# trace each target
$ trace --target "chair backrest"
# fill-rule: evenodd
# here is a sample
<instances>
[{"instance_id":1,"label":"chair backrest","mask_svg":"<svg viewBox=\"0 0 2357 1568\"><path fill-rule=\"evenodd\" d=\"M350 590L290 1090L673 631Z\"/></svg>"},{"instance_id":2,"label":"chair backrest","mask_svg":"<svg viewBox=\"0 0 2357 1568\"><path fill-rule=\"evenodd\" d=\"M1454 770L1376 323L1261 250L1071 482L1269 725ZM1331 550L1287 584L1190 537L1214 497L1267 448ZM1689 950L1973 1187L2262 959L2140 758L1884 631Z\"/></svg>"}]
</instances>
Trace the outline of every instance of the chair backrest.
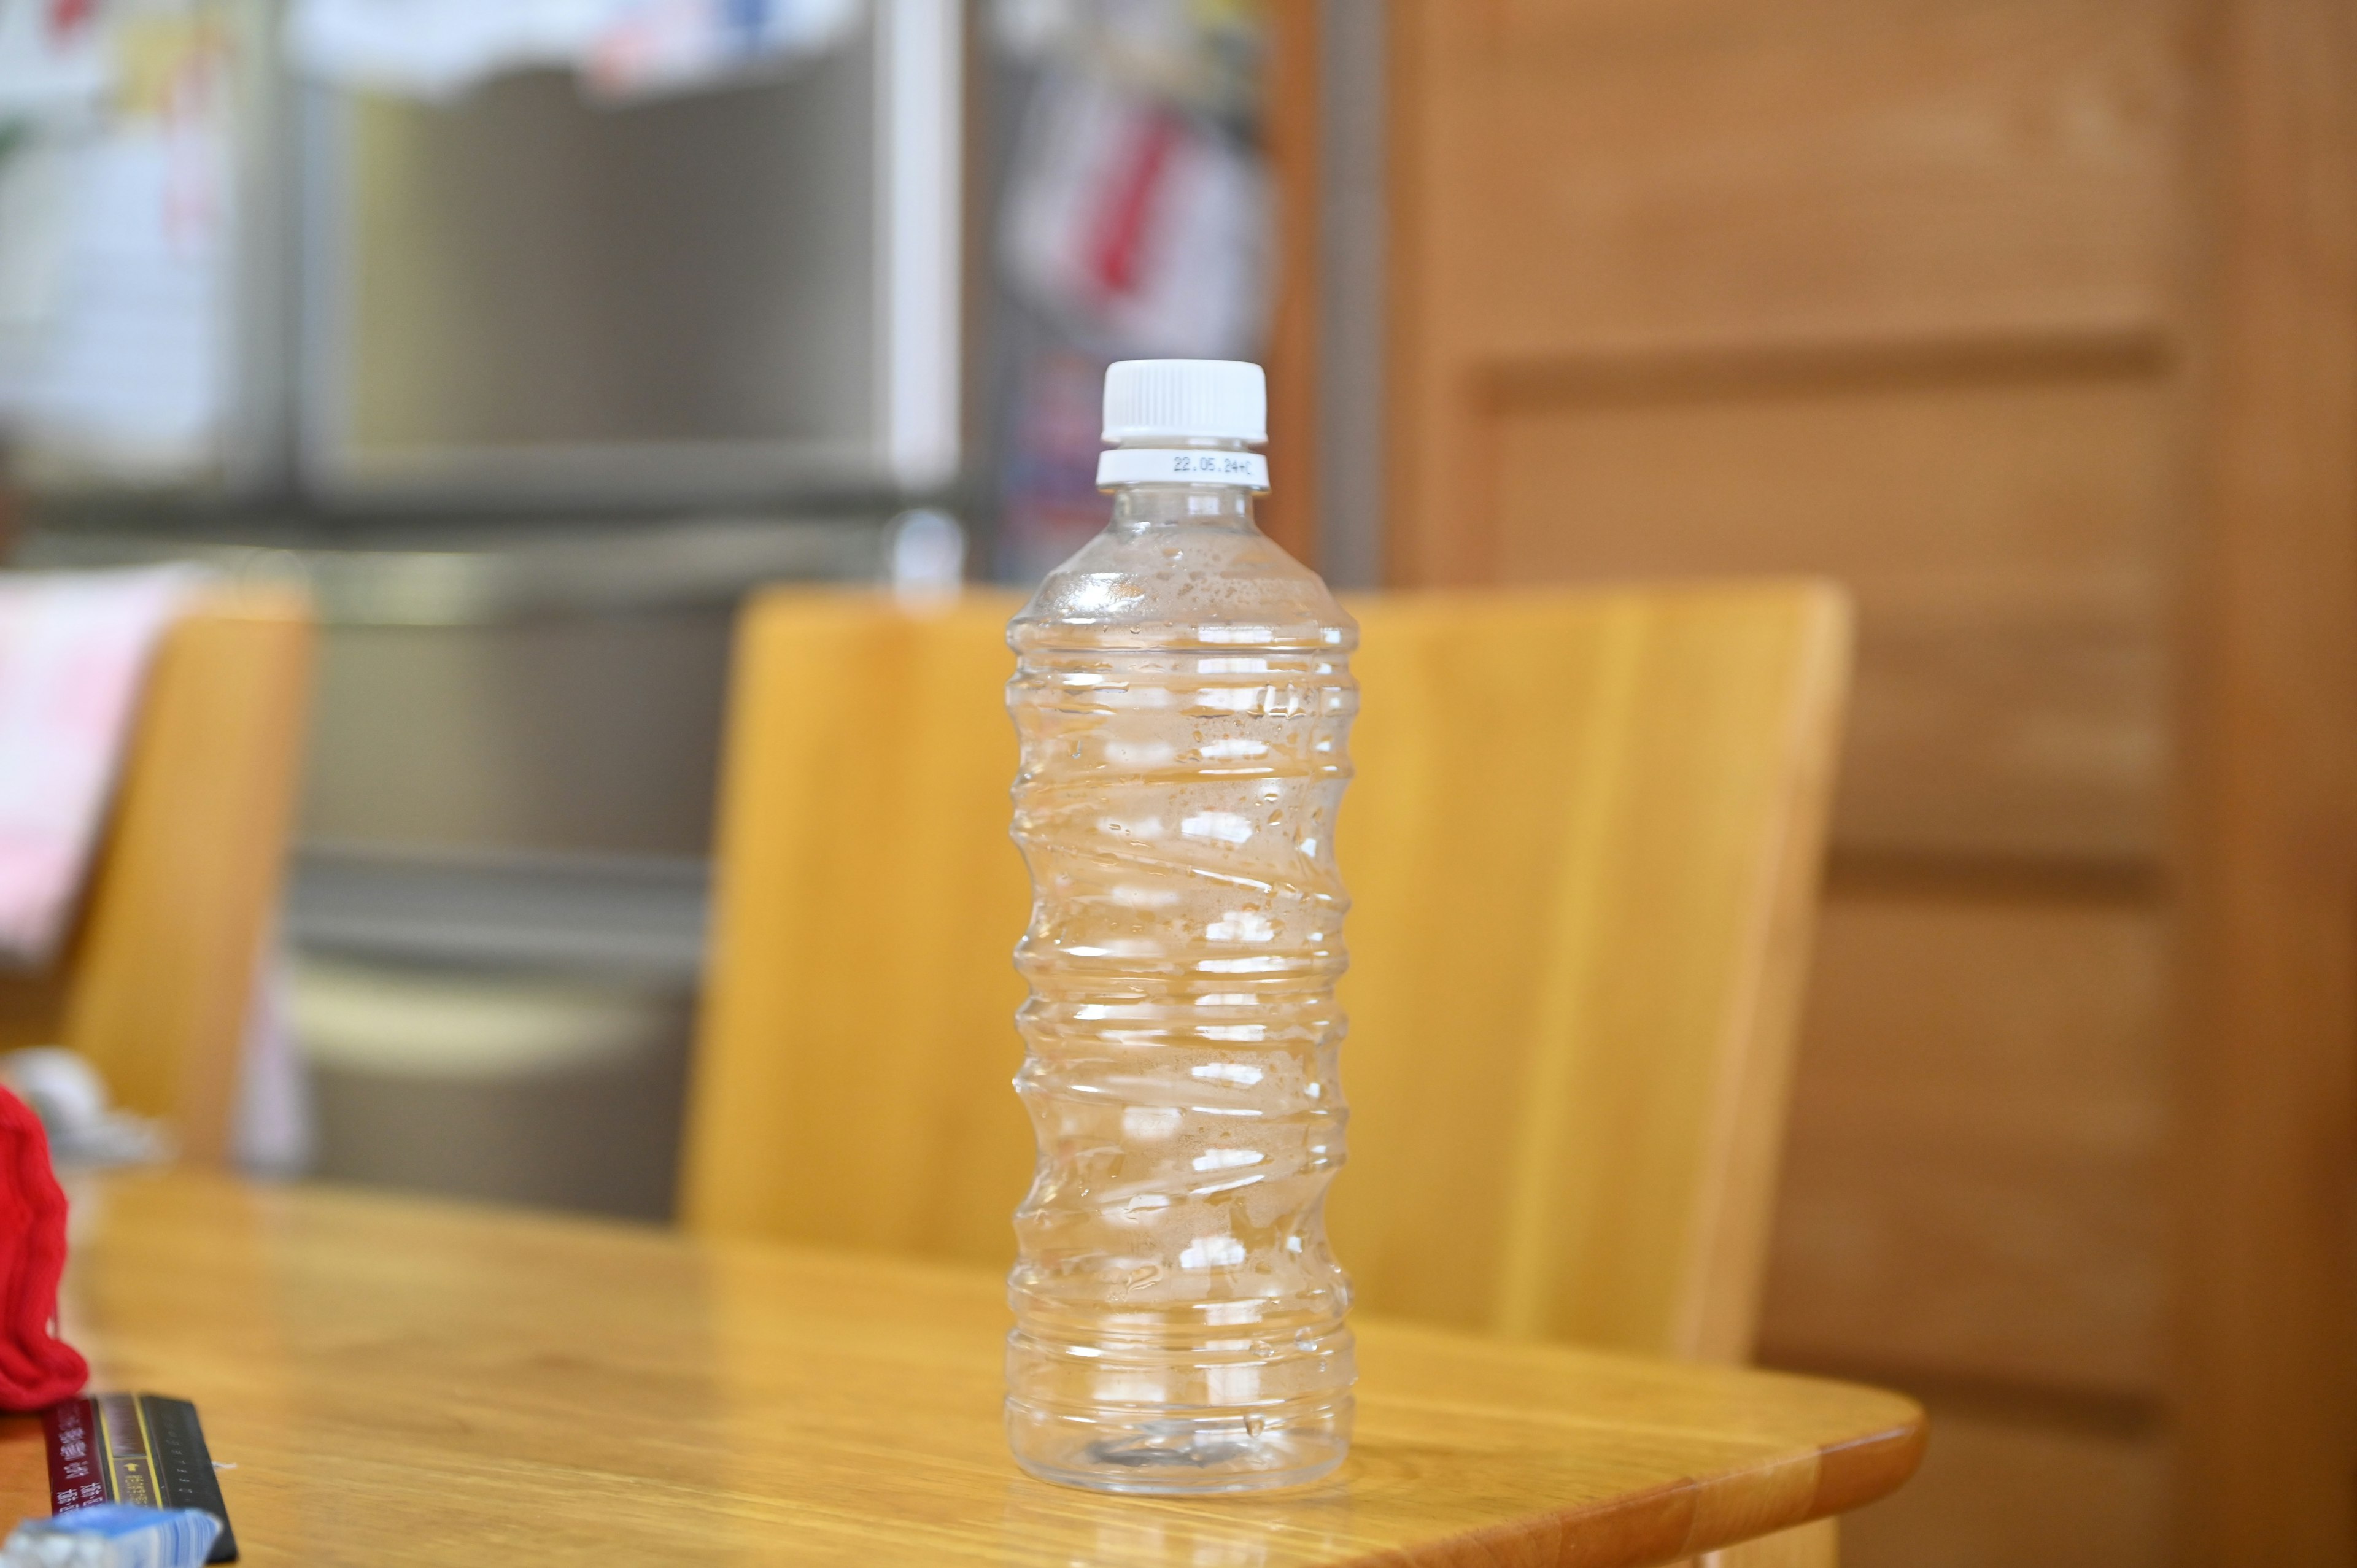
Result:
<instances>
[{"instance_id":1,"label":"chair backrest","mask_svg":"<svg viewBox=\"0 0 2357 1568\"><path fill-rule=\"evenodd\" d=\"M210 593L165 633L149 669L134 734L74 931L60 961L47 974L0 981L0 1044L66 1044L97 1064L120 1103L172 1125L183 1160L217 1165L228 1157L242 1048L264 942L274 918L297 788L312 662L313 622L306 599L294 591L255 587Z\"/></svg>"},{"instance_id":2,"label":"chair backrest","mask_svg":"<svg viewBox=\"0 0 2357 1568\"><path fill-rule=\"evenodd\" d=\"M1357 770L1337 832L1354 966L1344 985L1351 1159L1331 1202L1338 1252L1372 1311L1680 1355L1741 1357L1749 1345L1846 663L1847 612L1835 589L1803 584L1362 599ZM1010 1016L1023 992L1007 958L1029 910L1028 883L1006 832L1015 744L1001 705L1010 597L979 596L931 618L902 613L880 598L771 594L749 608L740 638L722 810L718 910L685 1156L683 1217L694 1227L1003 1263L1033 1155L1028 1127L1006 1085L1021 1057Z\"/></svg>"},{"instance_id":3,"label":"chair backrest","mask_svg":"<svg viewBox=\"0 0 2357 1568\"><path fill-rule=\"evenodd\" d=\"M1371 1308L1456 1326L1684 1357L1747 1358L1761 1275L1847 667L1848 619L1840 594L1818 584L1773 584L1629 591L1394 598L1363 607L1354 781L1337 830L1353 965L1340 995L1352 1025L1343 1055L1351 1159L1329 1204L1335 1247Z\"/></svg>"},{"instance_id":4,"label":"chair backrest","mask_svg":"<svg viewBox=\"0 0 2357 1568\"><path fill-rule=\"evenodd\" d=\"M1008 831L1017 743L1004 703L1013 660L1004 636L1019 597L977 594L929 616L903 613L883 597L785 589L756 599L741 619L729 703L717 847L714 944L699 1022L683 1178L683 1216L695 1228L996 1262L1011 1255L1010 1216L1030 1178L1031 1133L1009 1085L1023 1055L1012 1016L1026 992L1010 961L1031 906L1028 878Z\"/></svg>"}]
</instances>

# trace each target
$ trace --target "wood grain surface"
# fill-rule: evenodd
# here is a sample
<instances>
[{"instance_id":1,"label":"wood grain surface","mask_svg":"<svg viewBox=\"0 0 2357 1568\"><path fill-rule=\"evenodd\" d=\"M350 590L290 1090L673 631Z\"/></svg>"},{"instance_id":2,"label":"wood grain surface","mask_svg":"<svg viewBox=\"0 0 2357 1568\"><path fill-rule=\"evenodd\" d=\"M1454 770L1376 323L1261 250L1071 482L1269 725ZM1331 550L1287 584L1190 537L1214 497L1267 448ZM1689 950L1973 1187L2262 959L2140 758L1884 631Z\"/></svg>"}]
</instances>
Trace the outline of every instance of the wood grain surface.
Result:
<instances>
[{"instance_id":1,"label":"wood grain surface","mask_svg":"<svg viewBox=\"0 0 2357 1568\"><path fill-rule=\"evenodd\" d=\"M1675 1364L1363 1323L1359 1439L1336 1479L1290 1495L1195 1502L1103 1498L1029 1480L1007 1458L1000 1429L1001 1285L987 1273L877 1258L695 1240L660 1231L302 1187L270 1189L185 1172L116 1177L77 1192L66 1326L97 1368L95 1387L177 1392L199 1403L248 1563L805 1562L1207 1564L1241 1568L1324 1563L1652 1564L1862 1505L1899 1486L1922 1447L1921 1412L1907 1400L1864 1388L1756 1371ZM0 1477L13 1517L42 1510L45 1482L37 1425L0 1421Z\"/></svg>"},{"instance_id":2,"label":"wood grain surface","mask_svg":"<svg viewBox=\"0 0 2357 1568\"><path fill-rule=\"evenodd\" d=\"M1319 0L1275 0L1268 7L1264 140L1275 187L1275 299L1266 354L1268 452L1274 488L1256 508L1261 530L1299 561L1318 565L1320 457L1317 420L1319 359L1321 184Z\"/></svg>"},{"instance_id":3,"label":"wood grain surface","mask_svg":"<svg viewBox=\"0 0 2357 1568\"><path fill-rule=\"evenodd\" d=\"M2341 0L2237 0L2212 7L2203 53L2214 98L2214 266L2209 283L2199 510L2189 539L2181 742L2185 800L2177 859L2186 898L2173 972L2181 987L2179 1227L2183 1563L2345 1563L2357 1560L2357 26Z\"/></svg>"},{"instance_id":4,"label":"wood grain surface","mask_svg":"<svg viewBox=\"0 0 2357 1568\"><path fill-rule=\"evenodd\" d=\"M2164 1176L2169 1112L2166 1064L2150 1046L2164 1026L2168 970L2161 917L2131 890L1988 887L1982 897L1855 875L1837 879L1824 912L1799 1078L1760 1338L1770 1363L1817 1369L1867 1368L2132 1400L2150 1396L2164 1375L2169 1312Z\"/></svg>"},{"instance_id":5,"label":"wood grain surface","mask_svg":"<svg viewBox=\"0 0 2357 1568\"><path fill-rule=\"evenodd\" d=\"M1404 595L1348 600L1361 625L1361 714L1350 740L1355 777L1336 829L1351 966L1338 993L1351 1026L1341 1058L1351 1158L1329 1201L1334 1246L1367 1307L1426 1323L1645 1353L1741 1362L1751 1349L1847 671L1850 620L1844 597L1821 583L1765 581L1610 590Z\"/></svg>"},{"instance_id":6,"label":"wood grain surface","mask_svg":"<svg viewBox=\"0 0 2357 1568\"><path fill-rule=\"evenodd\" d=\"M2336 40L2282 56L2328 74L2351 34L2329 0L2201 5L2180 0L1390 0L1385 273L1387 581L1480 586L1799 572L1841 581L1857 603L1857 671L1831 836L1837 866L1803 1030L1762 1345L1766 1355L1962 1398L1982 1424L1971 1456L1947 1449L1889 1509L1843 1532L1857 1568L2079 1562L2090 1540L2124 1568L2165 1563L2158 1466L2178 1406L2168 1336L2178 1305L2167 1153L2178 1122L2169 960L2182 758L2228 750L2182 728L2178 687L2213 656L2184 651L2179 612L2206 348L2196 327L2213 242L2203 212L2209 124L2232 96L2219 17L2330 14ZM2301 391L2249 407L2254 436L2307 429L2350 440L2344 402ZM2267 1227L2343 1237L2347 1185L2325 1186L2313 1169L2299 1200L2271 1192ZM2250 298L2357 302L2340 270L2302 261ZM2256 364L2283 378L2352 361L2330 328ZM2210 1269L2221 1306L2264 1337L2273 1301ZM2203 1179L2224 1237L2263 1230L2223 1179ZM2282 136L2313 120L2291 87L2253 79ZM2320 1139L2357 1127L2336 1087L2305 1115ZM1906 904L1845 886L1840 867L1910 884ZM2271 1122L2255 1114L2251 1143L2218 1146L2251 1171ZM2337 927L2311 921L2302 940L2357 954ZM2346 203L2341 166L2319 164L2319 199ZM2255 1498L2280 1465L2246 1459ZM2229 1050L2218 1059L2263 1074L2262 1056ZM2291 950L2252 924L2253 951ZM2300 1309L2321 1335L2349 1320ZM2357 582L2328 562L2314 584ZM2357 1405L2317 1382L2313 1402Z\"/></svg>"}]
</instances>

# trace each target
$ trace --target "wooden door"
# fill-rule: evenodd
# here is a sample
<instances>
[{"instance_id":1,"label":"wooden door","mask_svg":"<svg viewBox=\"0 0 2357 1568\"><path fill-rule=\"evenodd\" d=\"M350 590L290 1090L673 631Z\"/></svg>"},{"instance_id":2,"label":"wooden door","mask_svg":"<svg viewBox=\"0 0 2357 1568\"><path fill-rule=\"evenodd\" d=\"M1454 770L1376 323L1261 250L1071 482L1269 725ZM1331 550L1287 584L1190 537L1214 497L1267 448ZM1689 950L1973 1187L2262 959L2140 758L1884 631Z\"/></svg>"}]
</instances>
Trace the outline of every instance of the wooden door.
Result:
<instances>
[{"instance_id":1,"label":"wooden door","mask_svg":"<svg viewBox=\"0 0 2357 1568\"><path fill-rule=\"evenodd\" d=\"M1500 584L1808 571L1846 581L1861 609L1857 696L1836 808L1833 875L1808 1012L1761 1341L1766 1360L1895 1381L1929 1400L1939 1435L1915 1484L1845 1527L1851 1563L2157 1563L2167 1552L2165 940L2171 544L2185 489L2188 15L2169 0L1394 0L1390 41L1389 576L1399 585Z\"/></svg>"}]
</instances>

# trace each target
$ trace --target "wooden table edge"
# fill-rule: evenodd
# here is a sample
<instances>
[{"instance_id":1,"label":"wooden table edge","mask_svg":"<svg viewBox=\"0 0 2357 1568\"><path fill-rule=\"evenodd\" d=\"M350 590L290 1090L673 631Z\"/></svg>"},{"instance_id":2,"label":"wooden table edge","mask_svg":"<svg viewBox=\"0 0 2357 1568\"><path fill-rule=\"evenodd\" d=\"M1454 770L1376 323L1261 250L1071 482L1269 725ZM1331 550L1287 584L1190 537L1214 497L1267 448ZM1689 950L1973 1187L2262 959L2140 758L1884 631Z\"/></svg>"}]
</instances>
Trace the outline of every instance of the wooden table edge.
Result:
<instances>
[{"instance_id":1,"label":"wooden table edge","mask_svg":"<svg viewBox=\"0 0 2357 1568\"><path fill-rule=\"evenodd\" d=\"M1849 1391L1868 1400L1831 1429L1848 1433L1814 1446L1795 1446L1612 1497L1567 1503L1447 1535L1329 1560L1336 1568L1539 1568L1540 1564L1609 1563L1621 1568L1672 1563L1849 1511L1893 1493L1916 1471L1927 1443L1927 1418L1916 1402L1890 1391L1801 1374L1724 1367L1718 1369ZM935 1260L705 1235L687 1230L326 1183L280 1184L177 1169L169 1172L108 1173L100 1186L163 1184L229 1194L262 1208L319 1206L323 1215L347 1203L411 1219L429 1210L497 1230L513 1227L659 1248L735 1252L773 1261L859 1265L909 1277L971 1286L981 1275L969 1265ZM1482 1343L1454 1330L1377 1316L1364 1325L1404 1342ZM1597 1354L1570 1345L1541 1348L1583 1358Z\"/></svg>"},{"instance_id":2,"label":"wooden table edge","mask_svg":"<svg viewBox=\"0 0 2357 1568\"><path fill-rule=\"evenodd\" d=\"M1599 1503L1573 1506L1404 1548L1342 1560L1335 1568L1509 1568L1587 1561L1593 1557L1596 1539L1608 1534L1621 1537L1624 1551L1605 1559L1630 1568L1675 1563L1850 1511L1896 1492L1917 1470L1928 1441L1928 1423L1921 1406L1892 1394L1910 1413L1892 1427L1819 1447L1816 1455L1816 1480L1804 1507L1783 1510L1749 1511L1739 1528L1716 1530L1697 1523L1712 1515L1703 1505L1716 1489L1736 1487L1749 1472L1736 1470L1701 1479L1691 1478Z\"/></svg>"}]
</instances>

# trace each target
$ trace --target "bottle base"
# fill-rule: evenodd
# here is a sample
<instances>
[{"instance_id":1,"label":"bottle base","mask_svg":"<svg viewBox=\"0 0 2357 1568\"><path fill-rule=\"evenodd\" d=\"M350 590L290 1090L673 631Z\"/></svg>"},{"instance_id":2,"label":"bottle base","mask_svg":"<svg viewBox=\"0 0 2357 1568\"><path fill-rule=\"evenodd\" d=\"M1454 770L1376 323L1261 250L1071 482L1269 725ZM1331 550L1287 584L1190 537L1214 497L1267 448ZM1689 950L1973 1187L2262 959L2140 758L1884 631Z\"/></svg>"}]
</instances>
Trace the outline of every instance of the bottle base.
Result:
<instances>
[{"instance_id":1,"label":"bottle base","mask_svg":"<svg viewBox=\"0 0 2357 1568\"><path fill-rule=\"evenodd\" d=\"M1347 1400L1278 1418L1233 1412L1177 1414L1104 1411L1061 1416L1010 1400L1006 1412L1010 1444L1018 1466L1031 1476L1052 1483L1107 1493L1155 1496L1203 1496L1260 1491L1309 1485L1332 1474L1348 1453L1351 1402Z\"/></svg>"}]
</instances>

